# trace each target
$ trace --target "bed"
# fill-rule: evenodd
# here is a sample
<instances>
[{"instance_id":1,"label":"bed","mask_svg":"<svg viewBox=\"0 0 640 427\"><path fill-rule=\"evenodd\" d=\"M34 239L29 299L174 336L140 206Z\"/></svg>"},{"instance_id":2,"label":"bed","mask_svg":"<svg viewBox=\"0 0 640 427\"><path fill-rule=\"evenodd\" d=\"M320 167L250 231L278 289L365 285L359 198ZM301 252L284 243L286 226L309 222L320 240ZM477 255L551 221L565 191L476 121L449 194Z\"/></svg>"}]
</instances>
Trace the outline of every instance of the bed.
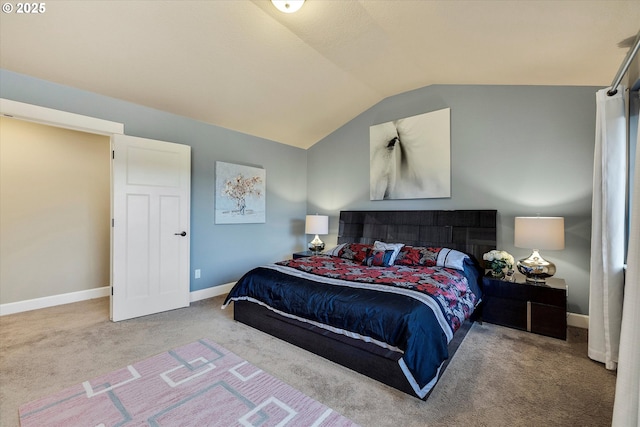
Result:
<instances>
[{"instance_id":1,"label":"bed","mask_svg":"<svg viewBox=\"0 0 640 427\"><path fill-rule=\"evenodd\" d=\"M288 260L255 268L243 276L229 293L223 307L234 302L234 319L333 361L418 398L426 399L469 329L482 299L481 282L482 270L479 263L482 254L496 247L496 210L419 211L341 211L337 247L320 255Z\"/></svg>"}]
</instances>

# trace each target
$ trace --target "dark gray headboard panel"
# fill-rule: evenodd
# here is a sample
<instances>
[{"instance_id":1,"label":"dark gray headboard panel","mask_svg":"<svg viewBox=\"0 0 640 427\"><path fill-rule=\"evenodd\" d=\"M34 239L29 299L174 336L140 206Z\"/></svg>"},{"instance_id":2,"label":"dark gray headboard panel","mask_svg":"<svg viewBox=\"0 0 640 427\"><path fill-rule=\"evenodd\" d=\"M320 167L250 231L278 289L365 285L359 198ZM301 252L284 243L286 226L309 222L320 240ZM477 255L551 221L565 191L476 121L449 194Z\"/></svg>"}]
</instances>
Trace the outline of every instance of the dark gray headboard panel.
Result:
<instances>
[{"instance_id":1,"label":"dark gray headboard panel","mask_svg":"<svg viewBox=\"0 0 640 427\"><path fill-rule=\"evenodd\" d=\"M415 246L448 247L472 254L481 262L483 253L496 248L496 224L497 210L407 210L405 211L341 211L339 224L338 243L372 243L377 240L393 243L399 242Z\"/></svg>"}]
</instances>

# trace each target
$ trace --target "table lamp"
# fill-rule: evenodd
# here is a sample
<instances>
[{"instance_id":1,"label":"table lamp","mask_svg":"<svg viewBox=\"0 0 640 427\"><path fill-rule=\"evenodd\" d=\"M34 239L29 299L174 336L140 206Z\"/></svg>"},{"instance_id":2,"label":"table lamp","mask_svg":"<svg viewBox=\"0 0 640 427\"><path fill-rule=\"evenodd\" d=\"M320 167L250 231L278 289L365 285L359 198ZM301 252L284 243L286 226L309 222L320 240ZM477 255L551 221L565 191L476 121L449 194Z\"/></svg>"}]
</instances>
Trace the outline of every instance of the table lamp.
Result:
<instances>
[{"instance_id":1,"label":"table lamp","mask_svg":"<svg viewBox=\"0 0 640 427\"><path fill-rule=\"evenodd\" d=\"M564 249L564 217L515 217L515 239L514 243L516 247L532 249L531 255L527 258L522 259L517 262L518 271L526 277L526 281L535 283L544 284L546 278L553 276L556 271L555 264L545 259L540 255L539 250L543 249L552 250L559 250Z\"/></svg>"},{"instance_id":2,"label":"table lamp","mask_svg":"<svg viewBox=\"0 0 640 427\"><path fill-rule=\"evenodd\" d=\"M324 243L320 239L318 235L321 234L328 235L328 216L324 215L319 215L307 215L305 223L305 234L315 234L315 238L309 243L309 249L313 250L317 254L319 250L324 249Z\"/></svg>"}]
</instances>

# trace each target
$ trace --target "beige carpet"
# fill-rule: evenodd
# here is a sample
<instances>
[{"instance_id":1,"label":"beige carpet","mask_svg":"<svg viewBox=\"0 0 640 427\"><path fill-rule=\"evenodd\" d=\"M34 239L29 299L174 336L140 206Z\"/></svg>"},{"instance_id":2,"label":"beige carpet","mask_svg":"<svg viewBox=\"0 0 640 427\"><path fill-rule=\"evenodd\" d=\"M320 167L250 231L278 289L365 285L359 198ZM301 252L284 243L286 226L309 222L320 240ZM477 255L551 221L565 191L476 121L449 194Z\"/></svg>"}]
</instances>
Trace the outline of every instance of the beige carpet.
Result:
<instances>
[{"instance_id":1,"label":"beige carpet","mask_svg":"<svg viewBox=\"0 0 640 427\"><path fill-rule=\"evenodd\" d=\"M221 311L222 296L194 303L188 308L118 323L108 321L108 298L0 317L0 426L17 426L19 405L129 364L201 338L211 339L310 396L364 426L610 426L616 376L586 357L586 331L571 328L567 342L488 324L475 324L429 399L425 403L232 320L232 306Z\"/></svg>"}]
</instances>

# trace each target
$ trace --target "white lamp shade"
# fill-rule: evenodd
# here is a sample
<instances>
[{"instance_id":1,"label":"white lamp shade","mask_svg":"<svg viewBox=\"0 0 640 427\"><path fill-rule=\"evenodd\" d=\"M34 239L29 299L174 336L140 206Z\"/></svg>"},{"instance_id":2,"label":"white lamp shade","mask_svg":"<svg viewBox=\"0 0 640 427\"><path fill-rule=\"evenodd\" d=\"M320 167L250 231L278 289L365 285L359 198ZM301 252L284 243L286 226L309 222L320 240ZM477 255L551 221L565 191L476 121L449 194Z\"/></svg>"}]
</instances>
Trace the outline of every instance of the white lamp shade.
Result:
<instances>
[{"instance_id":1,"label":"white lamp shade","mask_svg":"<svg viewBox=\"0 0 640 427\"><path fill-rule=\"evenodd\" d=\"M305 225L305 234L322 234L324 235L328 234L328 216L324 215L307 215Z\"/></svg>"},{"instance_id":2,"label":"white lamp shade","mask_svg":"<svg viewBox=\"0 0 640 427\"><path fill-rule=\"evenodd\" d=\"M293 13L299 10L302 6L305 0L271 0L275 7L282 12L287 13Z\"/></svg>"},{"instance_id":3,"label":"white lamp shade","mask_svg":"<svg viewBox=\"0 0 640 427\"><path fill-rule=\"evenodd\" d=\"M514 243L516 247L532 249L559 250L564 249L564 217L515 217L515 234Z\"/></svg>"}]
</instances>

